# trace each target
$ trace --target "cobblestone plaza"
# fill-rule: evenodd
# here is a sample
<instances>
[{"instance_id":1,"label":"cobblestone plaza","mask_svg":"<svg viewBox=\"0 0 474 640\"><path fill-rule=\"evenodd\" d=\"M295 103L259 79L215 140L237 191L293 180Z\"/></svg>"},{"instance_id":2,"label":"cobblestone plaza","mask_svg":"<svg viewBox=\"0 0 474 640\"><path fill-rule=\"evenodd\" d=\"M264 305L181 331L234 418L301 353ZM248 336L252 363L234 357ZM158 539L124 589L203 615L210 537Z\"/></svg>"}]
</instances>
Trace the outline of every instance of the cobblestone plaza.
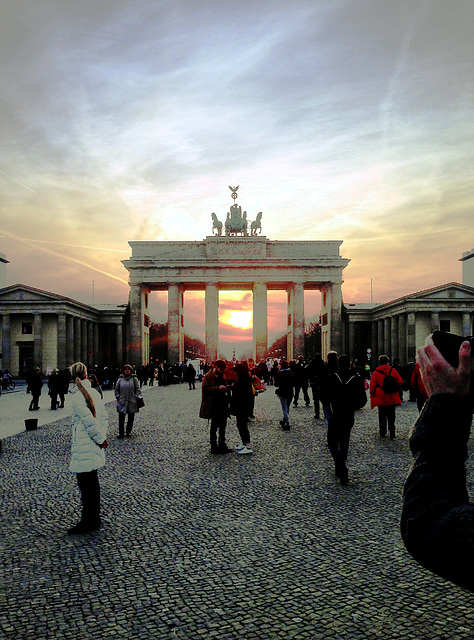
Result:
<instances>
[{"instance_id":1,"label":"cobblestone plaza","mask_svg":"<svg viewBox=\"0 0 474 640\"><path fill-rule=\"evenodd\" d=\"M474 596L417 566L404 549L399 532L401 489L411 461L406 438L417 414L415 403L404 403L397 411L397 439L379 439L376 413L366 408L357 414L349 455L350 484L344 487L337 482L325 442L325 422L313 419L313 409L291 409L292 430L286 433L279 428L280 406L272 387L256 399L256 421L249 424L254 455L210 455L207 422L198 418L200 388L191 391L184 385L144 388L146 405L135 421L133 438L117 440L117 419L113 403L108 404L110 420L106 467L100 471L104 527L93 535L67 536L65 531L79 519L79 495L74 474L69 473L70 423L69 417L4 439L0 460L2 499L0 637L8 639L238 639L372 640L379 639L466 639L474 636ZM228 426L228 445L238 444L234 418Z\"/></svg>"}]
</instances>

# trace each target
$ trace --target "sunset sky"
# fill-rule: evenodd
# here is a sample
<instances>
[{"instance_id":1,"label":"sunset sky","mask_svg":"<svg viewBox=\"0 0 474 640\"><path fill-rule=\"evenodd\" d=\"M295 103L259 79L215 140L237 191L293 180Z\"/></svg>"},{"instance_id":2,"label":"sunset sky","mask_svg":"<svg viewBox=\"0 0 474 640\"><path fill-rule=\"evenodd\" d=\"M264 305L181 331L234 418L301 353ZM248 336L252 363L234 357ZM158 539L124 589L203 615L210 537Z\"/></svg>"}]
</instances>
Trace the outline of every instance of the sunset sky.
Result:
<instances>
[{"instance_id":1,"label":"sunset sky","mask_svg":"<svg viewBox=\"0 0 474 640\"><path fill-rule=\"evenodd\" d=\"M271 240L343 240L341 255L352 260L344 272L343 294L345 302L369 302L371 278L374 302L384 302L418 290L461 279L461 253L472 248L474 95L474 3L470 0L239 0L81 0L4 0L0 25L1 77L0 116L0 251L8 258L7 284L23 283L87 302L127 302L128 273L120 262L130 256L129 240L201 240L212 232L211 211L223 221L231 202L228 185L240 185L238 202L252 220L263 210L262 233ZM251 298L247 292L244 300L221 298L221 340L228 345L247 340L252 331L227 324L231 310L251 310ZM203 296L186 296L186 331L202 337ZM282 295L269 296L269 336L282 333L286 312ZM155 321L166 320L166 302L158 294L153 301ZM307 299L307 317L316 312L317 302L312 295Z\"/></svg>"}]
</instances>

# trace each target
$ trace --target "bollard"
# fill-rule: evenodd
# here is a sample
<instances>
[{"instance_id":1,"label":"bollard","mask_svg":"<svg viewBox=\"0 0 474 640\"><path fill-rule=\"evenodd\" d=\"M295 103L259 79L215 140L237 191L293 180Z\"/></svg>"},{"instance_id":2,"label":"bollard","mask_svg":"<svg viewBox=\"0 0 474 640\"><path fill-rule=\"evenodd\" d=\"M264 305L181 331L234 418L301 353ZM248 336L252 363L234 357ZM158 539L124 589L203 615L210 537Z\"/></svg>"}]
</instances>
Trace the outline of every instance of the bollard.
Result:
<instances>
[{"instance_id":1,"label":"bollard","mask_svg":"<svg viewBox=\"0 0 474 640\"><path fill-rule=\"evenodd\" d=\"M29 419L25 419L25 427L27 431L29 431L36 430L38 425L38 419L36 418L31 418Z\"/></svg>"}]
</instances>

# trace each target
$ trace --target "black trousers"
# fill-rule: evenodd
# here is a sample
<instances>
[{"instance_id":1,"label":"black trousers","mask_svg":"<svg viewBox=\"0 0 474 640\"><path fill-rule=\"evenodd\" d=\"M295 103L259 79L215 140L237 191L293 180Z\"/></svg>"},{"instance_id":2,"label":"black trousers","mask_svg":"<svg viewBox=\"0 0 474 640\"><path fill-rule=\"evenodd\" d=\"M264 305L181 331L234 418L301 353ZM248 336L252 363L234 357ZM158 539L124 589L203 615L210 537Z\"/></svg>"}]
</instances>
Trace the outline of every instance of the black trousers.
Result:
<instances>
[{"instance_id":1,"label":"black trousers","mask_svg":"<svg viewBox=\"0 0 474 640\"><path fill-rule=\"evenodd\" d=\"M126 430L127 435L130 435L133 425L135 413L129 413L125 414L120 412L119 415L119 435L122 436L124 435L125 420L125 416L128 416Z\"/></svg>"},{"instance_id":2,"label":"black trousers","mask_svg":"<svg viewBox=\"0 0 474 640\"><path fill-rule=\"evenodd\" d=\"M378 406L379 418L379 431L381 436L386 435L387 427L388 424L388 430L392 435L395 431L395 409L396 405L389 405L385 406Z\"/></svg>"},{"instance_id":3,"label":"black trousers","mask_svg":"<svg viewBox=\"0 0 474 640\"><path fill-rule=\"evenodd\" d=\"M248 418L245 414L241 414L236 416L236 425L243 444L250 444L250 436L248 428Z\"/></svg>"},{"instance_id":4,"label":"black trousers","mask_svg":"<svg viewBox=\"0 0 474 640\"><path fill-rule=\"evenodd\" d=\"M345 468L347 459L351 432L354 422L354 412L346 414L332 414L329 419L328 424L327 439L328 447L335 464L336 470L340 470Z\"/></svg>"},{"instance_id":5,"label":"black trousers","mask_svg":"<svg viewBox=\"0 0 474 640\"><path fill-rule=\"evenodd\" d=\"M320 392L319 385L315 384L316 385L311 385L315 417L318 418L320 417Z\"/></svg>"},{"instance_id":6,"label":"black trousers","mask_svg":"<svg viewBox=\"0 0 474 640\"><path fill-rule=\"evenodd\" d=\"M227 419L222 417L218 418L214 417L215 418L211 418L210 427L210 438L211 450L217 450L218 447L221 448L226 446L226 425ZM218 443L217 440L217 432L218 434Z\"/></svg>"},{"instance_id":7,"label":"black trousers","mask_svg":"<svg viewBox=\"0 0 474 640\"><path fill-rule=\"evenodd\" d=\"M100 485L99 485L97 469L89 472L77 473L77 480L81 495L82 509L81 524L88 526L95 526L100 524Z\"/></svg>"},{"instance_id":8,"label":"black trousers","mask_svg":"<svg viewBox=\"0 0 474 640\"><path fill-rule=\"evenodd\" d=\"M294 393L294 400L293 400L295 407L298 403L300 390L302 391L303 397L306 405L310 405L310 399L308 393L308 383L305 381L300 381L295 384Z\"/></svg>"}]
</instances>

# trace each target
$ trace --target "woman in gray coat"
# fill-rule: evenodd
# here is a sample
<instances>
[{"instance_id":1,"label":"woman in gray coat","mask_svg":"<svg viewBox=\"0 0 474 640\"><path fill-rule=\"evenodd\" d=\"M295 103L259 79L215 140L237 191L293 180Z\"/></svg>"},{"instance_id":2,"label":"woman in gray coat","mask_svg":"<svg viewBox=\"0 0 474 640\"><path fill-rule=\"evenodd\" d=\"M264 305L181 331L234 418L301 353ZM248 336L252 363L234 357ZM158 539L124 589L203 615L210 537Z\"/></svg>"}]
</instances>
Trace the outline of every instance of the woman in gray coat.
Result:
<instances>
[{"instance_id":1,"label":"woman in gray coat","mask_svg":"<svg viewBox=\"0 0 474 640\"><path fill-rule=\"evenodd\" d=\"M137 404L137 397L141 396L141 391L138 379L133 373L133 369L131 365L127 364L122 368L122 373L118 379L115 388L115 395L117 403L117 411L119 415L119 438L127 437L131 435L135 415L139 410ZM126 432L124 435L125 419L126 414L128 416L126 428Z\"/></svg>"}]
</instances>

